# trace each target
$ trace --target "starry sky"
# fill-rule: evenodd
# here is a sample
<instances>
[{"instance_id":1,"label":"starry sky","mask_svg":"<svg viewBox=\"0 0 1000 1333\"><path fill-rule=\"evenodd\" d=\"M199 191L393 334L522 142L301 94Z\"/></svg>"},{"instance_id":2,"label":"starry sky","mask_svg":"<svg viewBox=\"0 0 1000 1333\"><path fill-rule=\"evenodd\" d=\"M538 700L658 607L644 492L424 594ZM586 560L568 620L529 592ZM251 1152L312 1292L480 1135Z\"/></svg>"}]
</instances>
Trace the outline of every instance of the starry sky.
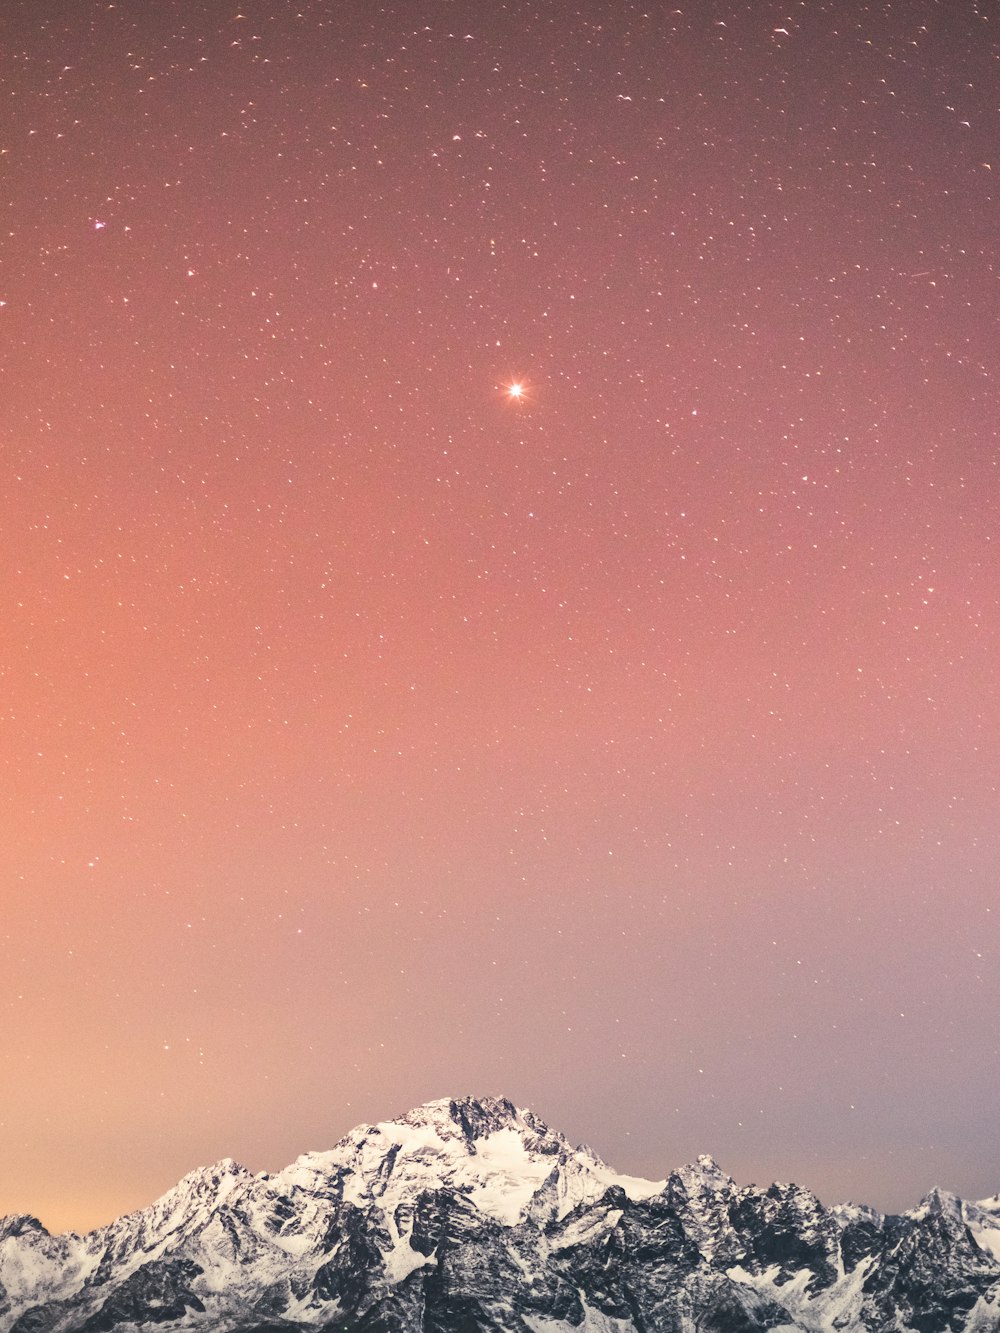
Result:
<instances>
[{"instance_id":1,"label":"starry sky","mask_svg":"<svg viewBox=\"0 0 1000 1333\"><path fill-rule=\"evenodd\" d=\"M240 0L8 0L0 24L0 888L0 1212L31 1211L53 1229L90 1227L151 1201L190 1169L230 1155L261 1171L433 1097L502 1092L625 1170L656 1177L706 1151L741 1182L795 1179L824 1198L909 1208L934 1184L977 1198L1000 1188L997 1142L1000 868L1000 345L997 193L1000 185L1000 21L993 5L965 0L576 0Z\"/></svg>"}]
</instances>

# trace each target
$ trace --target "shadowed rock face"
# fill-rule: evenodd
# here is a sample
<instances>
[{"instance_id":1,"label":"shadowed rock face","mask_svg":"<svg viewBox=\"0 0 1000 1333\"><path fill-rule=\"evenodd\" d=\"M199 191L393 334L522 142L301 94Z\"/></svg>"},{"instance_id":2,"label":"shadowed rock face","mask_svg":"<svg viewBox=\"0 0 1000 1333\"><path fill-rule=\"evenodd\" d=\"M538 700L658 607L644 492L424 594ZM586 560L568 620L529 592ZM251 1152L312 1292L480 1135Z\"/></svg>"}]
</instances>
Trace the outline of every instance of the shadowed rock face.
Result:
<instances>
[{"instance_id":1,"label":"shadowed rock face","mask_svg":"<svg viewBox=\"0 0 1000 1333\"><path fill-rule=\"evenodd\" d=\"M898 1312L907 1325L918 1333L940 1333L965 1327L971 1311L992 1294L996 1323L992 1326L1000 1330L1000 1298L997 1281L997 1262L982 1251L965 1219L963 1202L936 1189L913 1214L887 1220L886 1245L893 1261L874 1268L864 1286L874 1312L884 1320Z\"/></svg>"},{"instance_id":2,"label":"shadowed rock face","mask_svg":"<svg viewBox=\"0 0 1000 1333\"><path fill-rule=\"evenodd\" d=\"M189 1260L180 1259L169 1261L155 1261L134 1271L118 1285L101 1308L83 1324L81 1333L110 1333L128 1323L181 1324L189 1310L201 1314L205 1313L205 1305L192 1289L192 1281L202 1274L203 1269Z\"/></svg>"},{"instance_id":3,"label":"shadowed rock face","mask_svg":"<svg viewBox=\"0 0 1000 1333\"><path fill-rule=\"evenodd\" d=\"M36 1219L20 1216L0 1220L0 1333L307 1333L550 1333L578 1329L593 1333L791 1333L1000 1333L1000 1201L969 1204L937 1191L906 1216L886 1218L865 1207L828 1208L798 1186L740 1187L706 1157L656 1183L618 1176L588 1149L575 1148L531 1113L501 1098L431 1102L394 1121L357 1128L328 1153L308 1154L276 1176L256 1176L229 1161L191 1175L154 1205L87 1236L50 1236Z\"/></svg>"}]
</instances>

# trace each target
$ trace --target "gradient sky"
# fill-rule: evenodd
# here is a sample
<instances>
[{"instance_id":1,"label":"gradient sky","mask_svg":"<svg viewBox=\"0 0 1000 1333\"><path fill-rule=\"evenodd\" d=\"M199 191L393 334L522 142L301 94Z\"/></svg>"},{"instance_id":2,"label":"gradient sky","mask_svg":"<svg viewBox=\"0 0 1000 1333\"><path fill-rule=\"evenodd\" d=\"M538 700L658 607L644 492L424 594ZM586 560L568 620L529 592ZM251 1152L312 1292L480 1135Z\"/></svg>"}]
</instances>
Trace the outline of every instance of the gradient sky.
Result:
<instances>
[{"instance_id":1,"label":"gradient sky","mask_svg":"<svg viewBox=\"0 0 1000 1333\"><path fill-rule=\"evenodd\" d=\"M503 1092L624 1170L657 1176L707 1150L740 1182L796 1179L824 1198L907 1208L935 1184L978 1198L1000 1188L997 1140L1000 907L1000 268L1000 25L994 5L959 0L701 0L684 4L327 0L7 0L0 23L0 634L0 1208L83 1230L151 1201L188 1170L228 1155L265 1170L434 1096Z\"/></svg>"}]
</instances>

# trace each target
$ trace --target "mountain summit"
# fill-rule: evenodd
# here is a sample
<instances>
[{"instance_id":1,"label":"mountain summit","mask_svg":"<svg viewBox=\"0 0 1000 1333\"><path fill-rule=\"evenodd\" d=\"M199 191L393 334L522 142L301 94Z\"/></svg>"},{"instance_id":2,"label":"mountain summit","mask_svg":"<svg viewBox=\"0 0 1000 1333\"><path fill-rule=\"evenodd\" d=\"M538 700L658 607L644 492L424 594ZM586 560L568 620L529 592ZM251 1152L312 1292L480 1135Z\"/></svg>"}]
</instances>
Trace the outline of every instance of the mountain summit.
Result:
<instances>
[{"instance_id":1,"label":"mountain summit","mask_svg":"<svg viewBox=\"0 0 1000 1333\"><path fill-rule=\"evenodd\" d=\"M329 1151L308 1153L276 1175L255 1175L231 1160L191 1173L156 1203L87 1235L51 1236L37 1220L20 1215L0 1221L0 1333L313 1333L558 1333L575 1329L598 1333L835 1333L1000 1333L1000 1201L969 1203L935 1189L914 1211L893 1218L854 1204L827 1209L808 1191L793 1185L741 1188L707 1156L655 1182L617 1174L587 1148L573 1146L530 1111L499 1097L434 1100L392 1120L356 1127Z\"/></svg>"}]
</instances>

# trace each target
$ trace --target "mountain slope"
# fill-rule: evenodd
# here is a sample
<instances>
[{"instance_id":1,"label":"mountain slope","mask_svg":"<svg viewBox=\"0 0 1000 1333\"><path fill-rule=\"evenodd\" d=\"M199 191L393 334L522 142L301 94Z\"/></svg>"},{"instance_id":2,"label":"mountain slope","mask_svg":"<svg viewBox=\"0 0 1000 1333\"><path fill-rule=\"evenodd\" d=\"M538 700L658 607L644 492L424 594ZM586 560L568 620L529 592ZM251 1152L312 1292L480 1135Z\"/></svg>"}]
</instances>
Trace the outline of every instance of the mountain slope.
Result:
<instances>
[{"instance_id":1,"label":"mountain slope","mask_svg":"<svg viewBox=\"0 0 1000 1333\"><path fill-rule=\"evenodd\" d=\"M430 1102L392 1121L357 1127L329 1152L307 1154L276 1175L255 1175L229 1160L191 1174L150 1207L87 1235L50 1236L35 1219L19 1216L0 1221L0 1333L180 1333L350 1333L560 1333L571 1328L603 1333L749 1333L770 1329L814 1333L1000 1333L1000 1198L972 1204L936 1190L910 1213L890 1218L858 1205L829 1209L799 1186L739 1187L707 1156L656 1183L616 1174L587 1148L575 1148L531 1113L500 1097Z\"/></svg>"}]
</instances>

